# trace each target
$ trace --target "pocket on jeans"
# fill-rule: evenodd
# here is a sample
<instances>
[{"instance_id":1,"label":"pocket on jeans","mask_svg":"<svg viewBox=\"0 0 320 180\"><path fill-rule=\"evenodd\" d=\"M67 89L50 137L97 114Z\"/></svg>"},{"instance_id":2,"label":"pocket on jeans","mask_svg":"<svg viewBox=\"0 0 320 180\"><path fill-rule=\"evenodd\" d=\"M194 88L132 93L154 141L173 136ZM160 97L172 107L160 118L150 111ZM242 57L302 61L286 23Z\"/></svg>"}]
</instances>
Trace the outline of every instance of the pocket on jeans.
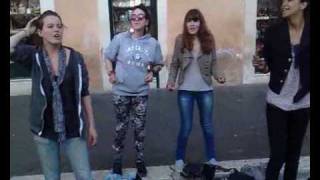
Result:
<instances>
[{"instance_id":1,"label":"pocket on jeans","mask_svg":"<svg viewBox=\"0 0 320 180\"><path fill-rule=\"evenodd\" d=\"M36 135L33 136L34 141L36 141L38 143L49 144L50 142L50 140L46 138L41 137Z\"/></svg>"}]
</instances>

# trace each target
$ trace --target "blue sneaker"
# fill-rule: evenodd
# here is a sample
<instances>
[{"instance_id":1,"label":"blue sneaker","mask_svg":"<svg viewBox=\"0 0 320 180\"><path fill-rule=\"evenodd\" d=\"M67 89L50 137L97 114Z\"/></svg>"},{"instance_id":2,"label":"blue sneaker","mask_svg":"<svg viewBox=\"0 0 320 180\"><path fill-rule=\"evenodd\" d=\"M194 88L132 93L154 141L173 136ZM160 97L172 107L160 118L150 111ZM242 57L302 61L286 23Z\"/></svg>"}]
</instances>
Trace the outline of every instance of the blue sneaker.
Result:
<instances>
[{"instance_id":1,"label":"blue sneaker","mask_svg":"<svg viewBox=\"0 0 320 180\"><path fill-rule=\"evenodd\" d=\"M122 179L121 175L112 173L109 173L109 175L108 173L104 179L105 180L122 180Z\"/></svg>"}]
</instances>

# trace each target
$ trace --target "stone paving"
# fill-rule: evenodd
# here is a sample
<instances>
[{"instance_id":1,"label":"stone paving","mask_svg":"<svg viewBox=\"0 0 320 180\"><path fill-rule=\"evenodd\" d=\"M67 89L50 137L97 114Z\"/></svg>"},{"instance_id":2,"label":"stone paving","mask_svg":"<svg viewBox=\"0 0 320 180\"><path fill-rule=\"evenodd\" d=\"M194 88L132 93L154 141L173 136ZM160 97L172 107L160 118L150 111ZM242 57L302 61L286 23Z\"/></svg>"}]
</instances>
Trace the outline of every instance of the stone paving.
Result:
<instances>
[{"instance_id":1,"label":"stone paving","mask_svg":"<svg viewBox=\"0 0 320 180\"><path fill-rule=\"evenodd\" d=\"M183 178L179 176L179 174L174 170L173 166L150 166L152 167L147 167L148 171L148 177L143 178L149 180L183 180ZM245 166L261 166L265 167L268 160L267 157L263 159L250 159L242 160L220 161L220 165L227 168L236 168L239 170ZM299 171L297 180L306 180L310 175L310 156L305 156L300 158ZM12 177L11 180L44 180L43 175L30 175L26 176ZM96 170L98 171L93 171L93 175L95 180L104 180L105 176L111 171L109 170ZM75 179L72 173L62 173L61 178L63 180L73 180ZM227 177L229 173L219 172L215 173L217 178ZM129 168L124 170L124 174L134 173L136 168ZM283 174L283 170L282 168L281 174Z\"/></svg>"}]
</instances>

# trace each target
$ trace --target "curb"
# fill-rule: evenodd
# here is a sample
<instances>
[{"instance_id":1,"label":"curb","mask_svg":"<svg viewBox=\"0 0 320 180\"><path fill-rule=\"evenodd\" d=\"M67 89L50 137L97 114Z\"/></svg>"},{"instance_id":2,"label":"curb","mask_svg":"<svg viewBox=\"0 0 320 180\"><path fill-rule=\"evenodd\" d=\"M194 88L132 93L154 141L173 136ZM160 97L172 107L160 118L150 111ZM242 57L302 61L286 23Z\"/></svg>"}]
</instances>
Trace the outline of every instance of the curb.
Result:
<instances>
[{"instance_id":1,"label":"curb","mask_svg":"<svg viewBox=\"0 0 320 180\"><path fill-rule=\"evenodd\" d=\"M181 179L177 173L172 169L173 165L168 165L164 166L151 166L147 167L148 171L148 177L144 178L150 180L176 180ZM250 159L240 160L220 161L219 164L224 167L229 168L235 168L239 170L245 166L263 166L267 164L269 158L263 158L261 159ZM304 180L310 177L310 156L301 156L300 159L298 174L297 180ZM44 180L43 175L30 175L26 176L15 176L10 178L10 180ZM96 170L92 172L93 176L95 180L103 180L106 175L111 170ZM73 172L61 173L61 180L74 180ZM124 174L135 172L137 170L134 168L123 169ZM224 177L228 175L222 172L216 173L216 177ZM281 177L283 174L283 167L281 171ZM282 180L282 178L279 179Z\"/></svg>"}]
</instances>

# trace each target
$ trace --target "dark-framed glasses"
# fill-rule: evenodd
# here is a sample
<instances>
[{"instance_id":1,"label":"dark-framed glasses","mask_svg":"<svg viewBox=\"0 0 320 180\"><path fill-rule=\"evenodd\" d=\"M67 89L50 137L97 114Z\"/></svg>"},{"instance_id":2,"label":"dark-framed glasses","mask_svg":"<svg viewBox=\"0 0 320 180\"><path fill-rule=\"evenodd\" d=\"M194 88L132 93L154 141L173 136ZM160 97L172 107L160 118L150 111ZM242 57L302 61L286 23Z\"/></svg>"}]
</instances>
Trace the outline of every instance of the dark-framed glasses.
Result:
<instances>
[{"instance_id":1,"label":"dark-framed glasses","mask_svg":"<svg viewBox=\"0 0 320 180\"><path fill-rule=\"evenodd\" d=\"M129 20L132 21L141 21L145 19L145 15L143 14L141 14L135 15L134 14L130 16Z\"/></svg>"}]
</instances>

